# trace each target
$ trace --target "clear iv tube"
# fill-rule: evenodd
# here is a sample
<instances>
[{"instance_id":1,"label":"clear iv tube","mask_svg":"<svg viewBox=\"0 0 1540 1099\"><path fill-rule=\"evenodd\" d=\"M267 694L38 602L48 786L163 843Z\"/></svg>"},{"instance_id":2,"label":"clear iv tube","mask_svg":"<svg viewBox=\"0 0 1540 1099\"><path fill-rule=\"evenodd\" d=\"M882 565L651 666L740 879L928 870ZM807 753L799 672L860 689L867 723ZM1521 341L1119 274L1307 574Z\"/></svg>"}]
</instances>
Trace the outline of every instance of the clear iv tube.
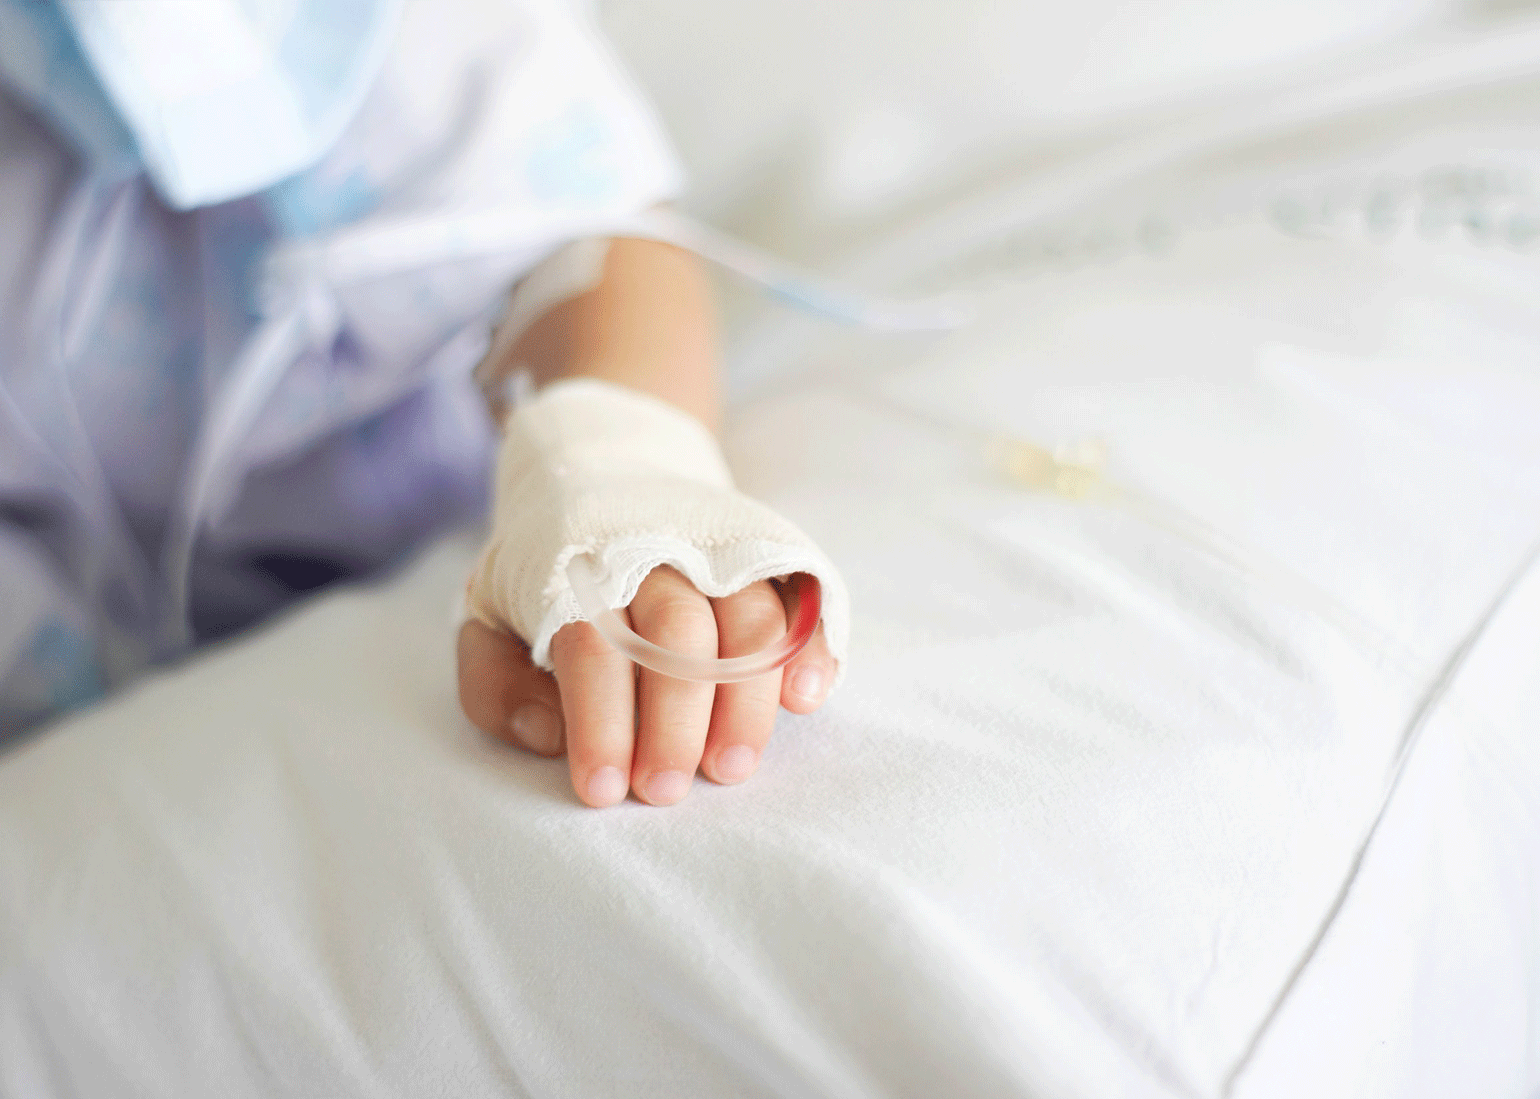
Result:
<instances>
[{"instance_id":1,"label":"clear iv tube","mask_svg":"<svg viewBox=\"0 0 1540 1099\"><path fill-rule=\"evenodd\" d=\"M806 574L795 574L788 582L792 589L794 613L785 635L776 643L755 654L731 658L702 658L685 655L647 641L631 630L616 610L610 608L600 593L591 557L581 554L570 561L565 571L580 610L606 641L637 664L673 678L714 683L732 683L756 678L787 664L806 647L816 630L821 616L821 587L816 579Z\"/></svg>"}]
</instances>

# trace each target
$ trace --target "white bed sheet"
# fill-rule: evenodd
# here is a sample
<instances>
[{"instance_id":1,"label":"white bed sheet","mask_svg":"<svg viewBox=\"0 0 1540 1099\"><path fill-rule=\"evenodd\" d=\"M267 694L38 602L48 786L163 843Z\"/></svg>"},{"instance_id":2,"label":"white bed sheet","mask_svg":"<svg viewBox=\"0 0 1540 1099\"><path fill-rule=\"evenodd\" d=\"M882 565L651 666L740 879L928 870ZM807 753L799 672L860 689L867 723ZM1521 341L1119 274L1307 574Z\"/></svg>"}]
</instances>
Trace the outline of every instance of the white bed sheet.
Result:
<instances>
[{"instance_id":1,"label":"white bed sheet","mask_svg":"<svg viewBox=\"0 0 1540 1099\"><path fill-rule=\"evenodd\" d=\"M848 681L819 716L784 720L755 780L740 789L699 786L681 807L584 810L568 793L564 767L487 744L457 714L444 616L470 543L445 544L392 584L337 595L0 756L0 1090L20 1095L1235 1096L1469 1094L1527 1097L1540 1082L1536 903L1540 617L1532 553L1540 537L1540 322L1532 261L1474 250L1300 241L1247 227L1210 235L1160 262L1132 261L995 291L973 329L925 346L825 335L799 378L738 410L729 442L742 482L804 524L845 569L859 618ZM1358 623L1346 633L1295 587L1260 581L1164 530L1115 511L1022 493L937 421L1111 444L1114 470L1312 584Z\"/></svg>"},{"instance_id":2,"label":"white bed sheet","mask_svg":"<svg viewBox=\"0 0 1540 1099\"><path fill-rule=\"evenodd\" d=\"M595 0L608 29L669 121L695 182L694 197L718 216L733 211L760 223L769 196L780 213L819 217L822 231L940 184L965 161L992 160L1002 144L1050 146L1071 130L1085 134L1157 103L1188 101L1388 45L1442 28L1484 23L1523 8L1450 0L1087 0L1071 5L1032 0L783 0L773 4L724 4L711 0Z\"/></svg>"},{"instance_id":3,"label":"white bed sheet","mask_svg":"<svg viewBox=\"0 0 1540 1099\"><path fill-rule=\"evenodd\" d=\"M0 756L0 1093L21 1095L1060 1096L1532 1097L1540 1084L1540 587L1532 557L1540 535L1540 277L1529 253L1488 243L1292 239L1246 219L1184 239L1174 251L999 286L969 331L924 345L780 323L750 341L730 445L742 482L801 522L845 568L859 617L849 681L819 716L784 721L754 782L731 791L700 785L680 808L585 811L568 794L564 768L489 745L456 712L445 609L471 552L469 539L446 543L386 586L337 594ZM716 204L811 256L829 225L873 225L937 183L908 174L947 150L899 114L811 82L798 110L837 100L806 159L766 176L787 127L726 109L735 94L774 113L788 105L752 75L682 123ZM1057 441L1105 439L1117 476L1194 514L1231 539L1245 568L1126 513L1027 494L998 477L960 425ZM1454 153L1526 149L1524 100L1496 98L1463 115L1415 97L1410 107ZM1363 5L1278 43L1278 60L1326 52L1443 9L1413 2ZM930 244L983 233L978 220L935 218L867 264L863 275L923 279ZM928 78L973 77L966 144L1040 127L987 111L992 76L938 63ZM1039 194L1039 214L1060 216L1094 180L1129 180L1071 171ZM1383 153L1407 127L1344 127ZM883 41L890 62L927 27L917 19ZM910 158L843 157L863 136ZM724 126L752 136L703 167ZM676 72L665 106L701 83ZM1148 193L1186 193L1180 170ZM671 73L666 50L643 73Z\"/></svg>"},{"instance_id":4,"label":"white bed sheet","mask_svg":"<svg viewBox=\"0 0 1540 1099\"><path fill-rule=\"evenodd\" d=\"M1304 1095L1426 1099L1457 1095L1532 1096L1540 1073L1540 883L1540 744L1535 735L1540 686L1540 572L1532 570L1484 632L1482 646L1460 673L1462 694L1502 717L1493 722L1468 722L1449 710L1430 721L1336 914L1235 1082L1236 1099L1289 1099Z\"/></svg>"}]
</instances>

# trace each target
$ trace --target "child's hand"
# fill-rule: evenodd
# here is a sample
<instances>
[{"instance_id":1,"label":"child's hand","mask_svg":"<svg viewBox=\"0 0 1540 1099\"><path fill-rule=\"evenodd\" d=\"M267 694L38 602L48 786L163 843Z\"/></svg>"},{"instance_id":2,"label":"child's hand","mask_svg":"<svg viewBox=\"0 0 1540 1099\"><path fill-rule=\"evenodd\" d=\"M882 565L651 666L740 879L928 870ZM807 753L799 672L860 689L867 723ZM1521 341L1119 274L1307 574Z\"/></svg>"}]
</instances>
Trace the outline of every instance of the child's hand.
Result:
<instances>
[{"instance_id":1,"label":"child's hand","mask_svg":"<svg viewBox=\"0 0 1540 1099\"><path fill-rule=\"evenodd\" d=\"M567 620L571 609L549 616L557 564L579 549L596 553L627 590L637 581L622 558L610 563L604 555L614 543L667 534L667 560L681 544L699 554L715 591L736 588L748 577L806 570L820 579L824 618L839 650L849 605L833 566L793 524L737 492L713 430L721 416L710 280L690 253L651 240L617 239L608 244L598 284L495 345L478 374L490 385L525 367L538 391L503 420L491 538L467 588L468 607L476 616L459 635L459 689L465 714L483 731L540 754L568 756L573 786L581 800L595 807L616 804L631 790L649 805L668 805L685 798L698 768L717 783L738 783L754 772L780 707L802 714L818 708L832 685L837 667L821 627L807 647L788 666L752 681L721 685L676 680L636 666L582 621L542 635L542 623ZM700 657L735 657L757 653L784 635L788 614L774 586L760 581L722 599L703 596L681 573L663 566L644 576L626 612L633 631L665 648ZM727 562L702 553L728 535L730 544L769 546L774 567L752 566L740 555ZM549 647L555 677L535 667L522 640L482 623L501 622Z\"/></svg>"},{"instance_id":2,"label":"child's hand","mask_svg":"<svg viewBox=\"0 0 1540 1099\"><path fill-rule=\"evenodd\" d=\"M751 775L771 734L779 706L803 715L820 706L833 680L835 668L821 630L791 663L756 680L718 685L678 680L638 667L612 647L585 621L564 627L551 642L554 677L531 664L528 648L516 637L471 620L461 628L458 645L460 699L467 717L484 732L544 756L567 754L574 789L585 803L599 808L620 802L630 788L649 805L670 805L686 797L697 767L712 780L730 785ZM761 651L785 633L787 612L774 586L762 581L724 599L707 599L673 568L659 567L645 578L627 612L632 630L656 644L690 655L732 657Z\"/></svg>"}]
</instances>

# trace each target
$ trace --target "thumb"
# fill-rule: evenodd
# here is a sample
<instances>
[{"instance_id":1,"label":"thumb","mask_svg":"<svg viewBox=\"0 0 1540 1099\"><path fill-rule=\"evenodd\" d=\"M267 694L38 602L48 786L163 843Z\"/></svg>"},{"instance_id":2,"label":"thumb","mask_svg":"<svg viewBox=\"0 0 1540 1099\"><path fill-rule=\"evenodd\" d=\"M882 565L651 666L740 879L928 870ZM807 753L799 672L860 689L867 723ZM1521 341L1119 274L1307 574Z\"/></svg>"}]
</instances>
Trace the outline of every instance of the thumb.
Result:
<instances>
[{"instance_id":1,"label":"thumb","mask_svg":"<svg viewBox=\"0 0 1540 1099\"><path fill-rule=\"evenodd\" d=\"M559 691L553 676L532 664L528 647L516 636L471 619L462 625L458 639L458 681L461 706L470 722L489 735L541 755L558 756L564 752L565 740Z\"/></svg>"}]
</instances>

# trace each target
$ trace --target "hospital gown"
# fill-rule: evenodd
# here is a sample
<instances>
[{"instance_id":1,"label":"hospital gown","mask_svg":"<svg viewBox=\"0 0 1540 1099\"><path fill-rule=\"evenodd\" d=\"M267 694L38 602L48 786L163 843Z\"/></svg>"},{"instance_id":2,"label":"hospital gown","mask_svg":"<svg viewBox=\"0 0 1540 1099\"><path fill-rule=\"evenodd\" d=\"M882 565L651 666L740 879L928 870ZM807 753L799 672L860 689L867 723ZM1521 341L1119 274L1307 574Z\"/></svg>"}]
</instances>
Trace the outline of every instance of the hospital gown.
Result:
<instances>
[{"instance_id":1,"label":"hospital gown","mask_svg":"<svg viewBox=\"0 0 1540 1099\"><path fill-rule=\"evenodd\" d=\"M508 287L548 253L675 194L679 170L655 119L582 16L556 0L234 0L186 5L140 0L0 0L0 433L0 739L62 709L84 703L197 642L242 628L318 585L388 566L434 532L483 508L492 429L470 376Z\"/></svg>"}]
</instances>

